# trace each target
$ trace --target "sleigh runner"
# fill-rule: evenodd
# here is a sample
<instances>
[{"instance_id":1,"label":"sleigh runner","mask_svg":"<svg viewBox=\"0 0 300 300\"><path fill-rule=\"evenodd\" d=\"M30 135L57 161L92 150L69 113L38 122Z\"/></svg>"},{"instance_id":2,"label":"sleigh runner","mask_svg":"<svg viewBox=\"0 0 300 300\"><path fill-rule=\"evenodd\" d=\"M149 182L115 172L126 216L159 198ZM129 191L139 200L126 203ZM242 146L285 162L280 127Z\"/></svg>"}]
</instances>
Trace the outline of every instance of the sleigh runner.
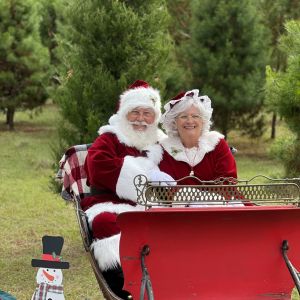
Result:
<instances>
[{"instance_id":1,"label":"sleigh runner","mask_svg":"<svg viewBox=\"0 0 300 300\"><path fill-rule=\"evenodd\" d=\"M125 287L135 299L289 299L294 285L300 291L299 276L297 270L300 266L300 198L299 179L274 180L264 177L263 183L255 183L258 177L250 180L239 180L227 178L207 182L195 181L194 185L184 185L184 179L170 185L163 182L149 182L145 176L136 176L135 181L137 192L137 202L145 207L144 211L122 213L118 217L118 223L121 229L120 258L125 277ZM86 216L80 205L81 199L90 193L83 167L89 145L80 145L69 148L61 161L58 177L63 181L62 195L64 199L73 201L82 239L100 288L106 299L120 299L110 290L101 273L91 249L92 236L88 226Z\"/></svg>"}]
</instances>

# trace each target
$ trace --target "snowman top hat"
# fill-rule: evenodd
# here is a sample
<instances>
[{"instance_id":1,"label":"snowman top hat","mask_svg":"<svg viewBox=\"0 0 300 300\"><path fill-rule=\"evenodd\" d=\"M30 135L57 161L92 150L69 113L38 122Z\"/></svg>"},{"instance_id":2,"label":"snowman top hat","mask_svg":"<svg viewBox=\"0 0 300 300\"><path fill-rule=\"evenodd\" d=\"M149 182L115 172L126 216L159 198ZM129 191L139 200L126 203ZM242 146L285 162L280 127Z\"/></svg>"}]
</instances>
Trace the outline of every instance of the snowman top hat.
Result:
<instances>
[{"instance_id":1,"label":"snowman top hat","mask_svg":"<svg viewBox=\"0 0 300 300\"><path fill-rule=\"evenodd\" d=\"M50 268L57 269L68 269L69 267L69 263L67 262L62 261L60 256L64 241L63 237L59 236L43 236L42 240L43 246L43 251L42 258L40 259L32 259L31 263L32 267Z\"/></svg>"}]
</instances>

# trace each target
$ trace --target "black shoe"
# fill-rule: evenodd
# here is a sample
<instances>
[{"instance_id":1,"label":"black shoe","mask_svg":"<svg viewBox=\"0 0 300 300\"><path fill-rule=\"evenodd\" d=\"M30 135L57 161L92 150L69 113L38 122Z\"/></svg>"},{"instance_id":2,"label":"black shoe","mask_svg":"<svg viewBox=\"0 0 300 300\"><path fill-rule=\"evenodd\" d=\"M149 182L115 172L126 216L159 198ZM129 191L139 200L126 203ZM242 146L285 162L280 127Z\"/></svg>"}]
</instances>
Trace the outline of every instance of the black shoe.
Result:
<instances>
[{"instance_id":1,"label":"black shoe","mask_svg":"<svg viewBox=\"0 0 300 300\"><path fill-rule=\"evenodd\" d=\"M125 300L132 299L132 297L129 292L126 291L122 289L124 284L124 276L121 267L117 267L119 268L110 269L105 271L102 271L102 274L110 288L117 296Z\"/></svg>"},{"instance_id":2,"label":"black shoe","mask_svg":"<svg viewBox=\"0 0 300 300\"><path fill-rule=\"evenodd\" d=\"M124 290L123 290L119 292L120 293L116 295L122 299L127 300L133 299L131 295L128 291Z\"/></svg>"}]
</instances>

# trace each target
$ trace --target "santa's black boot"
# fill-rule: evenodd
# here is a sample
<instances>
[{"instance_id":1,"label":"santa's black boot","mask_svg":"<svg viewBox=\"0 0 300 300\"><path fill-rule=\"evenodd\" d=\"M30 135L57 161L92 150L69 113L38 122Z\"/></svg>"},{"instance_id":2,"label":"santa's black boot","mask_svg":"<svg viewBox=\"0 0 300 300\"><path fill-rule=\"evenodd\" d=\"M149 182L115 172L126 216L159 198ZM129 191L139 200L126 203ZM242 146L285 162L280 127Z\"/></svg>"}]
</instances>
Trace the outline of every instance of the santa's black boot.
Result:
<instances>
[{"instance_id":1,"label":"santa's black boot","mask_svg":"<svg viewBox=\"0 0 300 300\"><path fill-rule=\"evenodd\" d=\"M104 271L102 271L102 274L110 288L117 296L121 298L126 300L128 299L132 299L130 293L122 289L124 284L124 276L121 267L116 267L118 268L111 269Z\"/></svg>"}]
</instances>

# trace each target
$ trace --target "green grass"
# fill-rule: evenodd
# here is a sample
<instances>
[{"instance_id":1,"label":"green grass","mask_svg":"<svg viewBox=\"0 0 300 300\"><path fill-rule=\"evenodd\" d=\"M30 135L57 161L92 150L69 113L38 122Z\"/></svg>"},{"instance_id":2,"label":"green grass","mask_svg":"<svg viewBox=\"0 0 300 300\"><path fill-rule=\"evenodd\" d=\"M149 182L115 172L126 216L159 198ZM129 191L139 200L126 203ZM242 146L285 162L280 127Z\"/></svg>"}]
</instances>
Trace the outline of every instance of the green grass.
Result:
<instances>
[{"instance_id":1,"label":"green grass","mask_svg":"<svg viewBox=\"0 0 300 300\"><path fill-rule=\"evenodd\" d=\"M54 176L52 168L51 146L55 141L56 136L55 127L55 121L57 117L57 111L54 106L48 105L42 113L32 119L25 113L16 113L16 131L8 132L3 124L5 115L1 115L0 140L1 149L0 186L0 209L1 213L0 224L0 239L1 243L0 252L0 289L9 292L19 300L27 300L31 298L36 285L36 268L31 267L31 258L40 259L42 252L42 245L41 240L43 235L56 235L63 236L65 241L62 252L63 260L70 262L70 269L63 271L64 294L66 299L103 299L86 255L83 248L72 204L66 205L62 199L50 191L49 184L50 177Z\"/></svg>"},{"instance_id":2,"label":"green grass","mask_svg":"<svg viewBox=\"0 0 300 300\"><path fill-rule=\"evenodd\" d=\"M266 129L266 130L263 136L264 137L252 139L246 136L242 136L239 132L234 131L230 133L227 140L229 144L237 148L238 152L234 155L237 163L238 173L238 177L241 179L249 179L258 174L264 175L273 178L281 178L285 177L285 172L282 163L275 159L271 157L269 151L274 141L270 139L270 127ZM283 121L279 121L277 128L277 137L280 138L285 135L290 135L291 133L285 125Z\"/></svg>"},{"instance_id":3,"label":"green grass","mask_svg":"<svg viewBox=\"0 0 300 300\"><path fill-rule=\"evenodd\" d=\"M0 236L1 245L0 249L0 289L9 292L19 300L26 300L30 299L34 291L36 283L36 269L31 266L31 258L41 258L42 250L41 240L43 235L59 235L64 237L65 242L62 252L63 260L70 262L70 270L63 270L64 278L64 290L65 298L70 300L85 299L103 299L83 247L72 205L66 205L62 199L50 191L49 184L50 178L55 175L51 167L52 163L51 146L56 140L55 124L57 117L57 109L49 103L40 114L31 118L27 113L16 113L16 131L8 132L4 124L5 116L0 114L0 139L1 153L0 176L0 209L1 213L0 224L1 231ZM259 173L273 177L283 176L284 172L282 165L278 162L268 157L267 149L271 146L271 142L267 137L257 140L251 140L245 137L241 137L236 133L231 133L228 139L230 144L238 149L236 156L239 178L249 178ZM295 295L294 299L298 299Z\"/></svg>"}]
</instances>

